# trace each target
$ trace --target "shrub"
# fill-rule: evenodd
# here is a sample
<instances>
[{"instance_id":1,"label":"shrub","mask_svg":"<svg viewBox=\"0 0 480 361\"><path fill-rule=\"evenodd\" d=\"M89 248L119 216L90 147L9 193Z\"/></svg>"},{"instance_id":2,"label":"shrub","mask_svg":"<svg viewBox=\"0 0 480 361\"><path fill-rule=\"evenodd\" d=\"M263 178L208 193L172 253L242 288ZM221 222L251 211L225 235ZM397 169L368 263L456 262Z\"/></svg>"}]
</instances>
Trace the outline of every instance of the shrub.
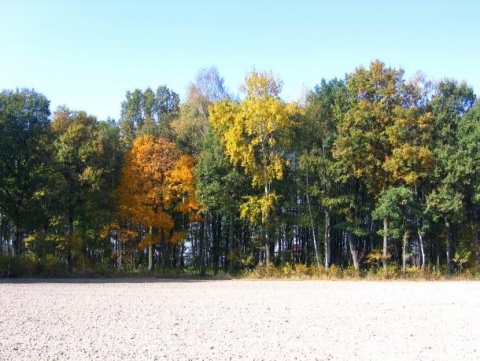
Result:
<instances>
[{"instance_id":1,"label":"shrub","mask_svg":"<svg viewBox=\"0 0 480 361\"><path fill-rule=\"evenodd\" d=\"M361 276L361 272L360 270L356 270L353 266L350 266L343 270L343 277L353 279L358 278Z\"/></svg>"},{"instance_id":2,"label":"shrub","mask_svg":"<svg viewBox=\"0 0 480 361\"><path fill-rule=\"evenodd\" d=\"M389 264L386 268L380 267L377 273L377 277L384 280L393 279L399 278L401 275L401 270L399 266L394 264Z\"/></svg>"},{"instance_id":3,"label":"shrub","mask_svg":"<svg viewBox=\"0 0 480 361\"><path fill-rule=\"evenodd\" d=\"M420 267L412 266L408 266L406 272L406 277L416 279L420 279L424 277L425 275L425 270Z\"/></svg>"},{"instance_id":4,"label":"shrub","mask_svg":"<svg viewBox=\"0 0 480 361\"><path fill-rule=\"evenodd\" d=\"M295 273L297 277L304 278L312 275L309 267L306 265L302 263L300 263L295 265Z\"/></svg>"},{"instance_id":5,"label":"shrub","mask_svg":"<svg viewBox=\"0 0 480 361\"><path fill-rule=\"evenodd\" d=\"M30 277L38 274L41 270L41 263L37 256L33 253L30 252L16 257L12 257L7 255L0 255L0 277Z\"/></svg>"},{"instance_id":6,"label":"shrub","mask_svg":"<svg viewBox=\"0 0 480 361\"><path fill-rule=\"evenodd\" d=\"M45 259L44 261L43 268L45 276L56 277L60 276L64 276L67 272L67 267L65 263L62 258L51 254L48 254Z\"/></svg>"},{"instance_id":7,"label":"shrub","mask_svg":"<svg viewBox=\"0 0 480 361\"><path fill-rule=\"evenodd\" d=\"M294 272L294 270L292 266L289 262L286 262L284 266L281 269L281 274L282 278L290 278Z\"/></svg>"},{"instance_id":8,"label":"shrub","mask_svg":"<svg viewBox=\"0 0 480 361\"><path fill-rule=\"evenodd\" d=\"M19 257L20 269L20 275L23 276L30 276L28 277L34 276L39 274L41 270L41 262L37 255L32 252L28 252Z\"/></svg>"},{"instance_id":9,"label":"shrub","mask_svg":"<svg viewBox=\"0 0 480 361\"><path fill-rule=\"evenodd\" d=\"M462 276L466 278L467 279L479 279L480 275L480 271L479 273L476 267L469 267L462 272Z\"/></svg>"},{"instance_id":10,"label":"shrub","mask_svg":"<svg viewBox=\"0 0 480 361\"><path fill-rule=\"evenodd\" d=\"M9 276L8 275L9 271L9 260L10 260L9 256L4 254L0 254L0 276L1 278Z\"/></svg>"},{"instance_id":11,"label":"shrub","mask_svg":"<svg viewBox=\"0 0 480 361\"><path fill-rule=\"evenodd\" d=\"M316 266L318 265L313 265L309 267L308 271L308 275L314 278L323 278L326 274L326 270L324 265Z\"/></svg>"},{"instance_id":12,"label":"shrub","mask_svg":"<svg viewBox=\"0 0 480 361\"><path fill-rule=\"evenodd\" d=\"M337 267L336 265L332 265L328 270L327 274L330 279L339 279L343 277L343 273L341 268Z\"/></svg>"},{"instance_id":13,"label":"shrub","mask_svg":"<svg viewBox=\"0 0 480 361\"><path fill-rule=\"evenodd\" d=\"M276 269L272 263L267 264L265 263L261 263L254 268L250 270L246 270L243 272L243 276L247 278L254 279L273 278L278 277L278 273Z\"/></svg>"}]
</instances>

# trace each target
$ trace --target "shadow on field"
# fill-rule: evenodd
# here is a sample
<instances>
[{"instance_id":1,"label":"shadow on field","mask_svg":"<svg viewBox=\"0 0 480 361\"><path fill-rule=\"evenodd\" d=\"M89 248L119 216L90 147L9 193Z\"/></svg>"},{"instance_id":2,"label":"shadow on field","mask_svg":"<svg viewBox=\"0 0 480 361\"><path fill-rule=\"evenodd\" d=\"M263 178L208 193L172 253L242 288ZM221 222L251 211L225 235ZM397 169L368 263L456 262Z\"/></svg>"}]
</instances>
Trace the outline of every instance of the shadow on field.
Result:
<instances>
[{"instance_id":1,"label":"shadow on field","mask_svg":"<svg viewBox=\"0 0 480 361\"><path fill-rule=\"evenodd\" d=\"M231 280L231 278L208 277L200 277L190 276L188 277L167 278L147 277L131 277L109 278L0 278L0 284L43 284L41 283L50 284L99 284L134 283L192 283L215 282L222 282Z\"/></svg>"}]
</instances>

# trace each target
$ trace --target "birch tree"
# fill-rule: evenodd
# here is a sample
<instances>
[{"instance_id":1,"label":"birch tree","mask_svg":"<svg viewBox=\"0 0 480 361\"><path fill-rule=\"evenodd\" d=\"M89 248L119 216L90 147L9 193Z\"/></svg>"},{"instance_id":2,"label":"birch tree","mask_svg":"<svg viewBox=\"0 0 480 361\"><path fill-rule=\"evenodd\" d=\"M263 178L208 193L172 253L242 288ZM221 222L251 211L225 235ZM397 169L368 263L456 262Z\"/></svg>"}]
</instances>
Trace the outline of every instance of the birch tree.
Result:
<instances>
[{"instance_id":1,"label":"birch tree","mask_svg":"<svg viewBox=\"0 0 480 361\"><path fill-rule=\"evenodd\" d=\"M269 265L271 245L269 231L269 219L279 197L273 186L273 181L283 179L284 169L288 162L285 156L290 146L292 131L295 123L295 119L300 113L296 103L285 104L279 97L283 83L270 73L254 71L246 78L241 88L245 98L239 103L224 101L215 103L210 110L211 125L225 147L227 155L232 163L240 165L246 173L251 175L253 187L264 190L260 195L248 195L241 207L241 216L247 218L254 224L262 227L265 249L265 261Z\"/></svg>"}]
</instances>

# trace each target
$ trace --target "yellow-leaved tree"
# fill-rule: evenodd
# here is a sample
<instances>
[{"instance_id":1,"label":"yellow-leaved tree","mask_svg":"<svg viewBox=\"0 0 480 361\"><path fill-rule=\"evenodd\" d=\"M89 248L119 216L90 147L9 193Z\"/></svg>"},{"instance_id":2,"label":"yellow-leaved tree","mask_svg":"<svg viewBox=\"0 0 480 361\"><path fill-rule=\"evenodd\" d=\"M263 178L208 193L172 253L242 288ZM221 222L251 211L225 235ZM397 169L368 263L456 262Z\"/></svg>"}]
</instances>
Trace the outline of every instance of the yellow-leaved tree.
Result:
<instances>
[{"instance_id":1,"label":"yellow-leaved tree","mask_svg":"<svg viewBox=\"0 0 480 361\"><path fill-rule=\"evenodd\" d=\"M184 238L184 232L175 228L175 213L197 214L198 205L194 198L194 180L192 172L194 161L191 157L179 154L174 144L164 138L145 135L134 139L131 150L126 153L119 189L119 215L139 225L141 240L139 247L143 249L148 247L148 269L151 270L153 266L153 246L157 244L166 245ZM167 263L164 258L163 263Z\"/></svg>"},{"instance_id":2,"label":"yellow-leaved tree","mask_svg":"<svg viewBox=\"0 0 480 361\"><path fill-rule=\"evenodd\" d=\"M279 97L282 87L282 82L270 73L254 71L246 77L245 82L240 88L246 97L240 102L226 100L214 103L210 109L210 124L225 147L226 153L232 164L238 164L253 178L252 185L263 190L262 195L246 197L246 201L241 207L241 216L250 220L253 224L262 226L265 242L265 260L268 264L270 260L270 244L268 228L269 217L279 196L272 187L272 181L283 179L284 169L288 162L286 153L290 146L295 120L299 115L301 111L296 103L285 103Z\"/></svg>"}]
</instances>

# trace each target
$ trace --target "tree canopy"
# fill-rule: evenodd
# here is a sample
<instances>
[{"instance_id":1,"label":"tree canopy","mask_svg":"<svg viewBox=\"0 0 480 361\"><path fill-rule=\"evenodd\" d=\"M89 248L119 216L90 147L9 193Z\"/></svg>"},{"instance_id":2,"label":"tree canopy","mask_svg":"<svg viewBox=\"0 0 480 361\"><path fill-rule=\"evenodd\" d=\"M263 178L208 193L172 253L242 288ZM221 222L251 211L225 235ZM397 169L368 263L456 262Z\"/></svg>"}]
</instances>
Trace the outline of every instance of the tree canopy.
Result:
<instances>
[{"instance_id":1,"label":"tree canopy","mask_svg":"<svg viewBox=\"0 0 480 361\"><path fill-rule=\"evenodd\" d=\"M115 270L171 272L228 273L248 272L257 267L259 274L270 274L275 269L287 274L301 270L307 274L335 274L340 269L349 274L411 275L427 273L452 275L458 272L479 273L480 265L480 103L469 84L451 79L430 81L419 75L406 80L405 71L374 59L368 66L359 66L341 79L323 79L298 102L286 102L282 97L283 81L272 72L253 69L245 76L238 97L228 91L216 67L202 68L188 87L184 99L165 85L127 91L120 108L120 120L101 121L84 111L60 107L51 114L48 98L33 90L5 90L0 93L0 276L29 274L63 275L73 272L111 272Z\"/></svg>"}]
</instances>

